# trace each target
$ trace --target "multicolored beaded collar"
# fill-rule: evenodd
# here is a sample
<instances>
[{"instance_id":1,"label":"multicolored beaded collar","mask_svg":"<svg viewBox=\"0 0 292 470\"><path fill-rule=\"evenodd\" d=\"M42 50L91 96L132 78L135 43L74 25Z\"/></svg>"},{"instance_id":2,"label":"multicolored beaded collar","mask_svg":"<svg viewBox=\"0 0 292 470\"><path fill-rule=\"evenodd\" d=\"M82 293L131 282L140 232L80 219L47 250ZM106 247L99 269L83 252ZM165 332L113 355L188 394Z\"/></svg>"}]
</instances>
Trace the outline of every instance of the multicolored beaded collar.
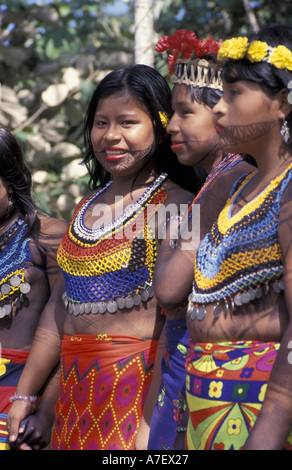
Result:
<instances>
[{"instance_id":1,"label":"multicolored beaded collar","mask_svg":"<svg viewBox=\"0 0 292 470\"><path fill-rule=\"evenodd\" d=\"M11 314L13 307L20 308L23 300L23 295L29 293L30 289L30 285L25 280L24 275L24 271L27 266L27 263L31 261L31 256L29 246L30 239L26 236L27 230L27 226L20 217L7 232L0 237L0 319L1 319Z\"/></svg>"},{"instance_id":2,"label":"multicolored beaded collar","mask_svg":"<svg viewBox=\"0 0 292 470\"><path fill-rule=\"evenodd\" d=\"M235 201L243 189L251 180L256 172L253 172L242 178L235 185L228 201L211 230L204 238L199 248L195 259L193 289L190 295L187 315L192 319L203 320L206 314L206 305L215 304L213 310L214 316L219 316L222 311L225 315L229 309L233 311L235 306L241 306L257 299L268 292L271 286L277 293L284 289L282 257L277 232L281 201L284 190L292 179L292 164L280 176L276 178L258 195L234 215L231 214Z\"/></svg>"},{"instance_id":3,"label":"multicolored beaded collar","mask_svg":"<svg viewBox=\"0 0 292 470\"><path fill-rule=\"evenodd\" d=\"M64 298L65 305L69 312L76 316L83 313L102 314L106 312L115 313L118 309L131 308L154 296L154 290L152 284L153 272L156 259L156 244L155 237L148 223L150 219L158 210L168 197L162 185L169 175L162 173L149 185L140 198L127 209L122 215L106 226L96 229L90 229L84 225L84 215L90 204L94 203L102 193L106 191L110 183L95 194L90 196L77 207L65 236L58 251L58 262L64 274L66 287ZM130 232L135 235L129 237Z\"/></svg>"}]
</instances>

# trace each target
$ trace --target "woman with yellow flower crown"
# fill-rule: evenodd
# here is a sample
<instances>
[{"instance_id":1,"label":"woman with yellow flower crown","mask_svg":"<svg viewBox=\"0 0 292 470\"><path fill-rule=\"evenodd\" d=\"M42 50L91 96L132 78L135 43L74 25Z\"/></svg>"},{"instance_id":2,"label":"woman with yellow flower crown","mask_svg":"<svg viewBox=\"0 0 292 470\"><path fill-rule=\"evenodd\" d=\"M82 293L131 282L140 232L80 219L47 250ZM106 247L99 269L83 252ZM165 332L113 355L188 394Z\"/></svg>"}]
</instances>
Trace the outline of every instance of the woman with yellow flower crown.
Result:
<instances>
[{"instance_id":1,"label":"woman with yellow flower crown","mask_svg":"<svg viewBox=\"0 0 292 470\"><path fill-rule=\"evenodd\" d=\"M258 168L236 182L224 207L211 229L201 242L195 258L193 286L187 313L191 342L186 362L189 417L186 441L187 449L291 449L292 441L292 366L289 357L292 335L292 108L289 98L289 88L292 78L292 26L280 25L265 28L249 37L232 38L222 43L217 58L223 62L223 97L214 108L217 119L217 128L223 150L233 152L244 152L254 156Z\"/></svg>"},{"instance_id":2,"label":"woman with yellow flower crown","mask_svg":"<svg viewBox=\"0 0 292 470\"><path fill-rule=\"evenodd\" d=\"M153 288L153 272L163 232L163 216L156 216L160 209L165 216L168 206L175 207L179 218L181 204L185 208L198 188L194 173L179 163L170 147L170 140L165 129L171 110L171 93L167 82L155 69L140 64L111 72L96 87L89 106L85 124L86 153L84 161L89 167L93 189L78 205L58 252L58 261L65 280L65 287L61 276L48 308L43 314L30 357L16 391L24 400L14 403L9 415L10 439L15 445L19 421L32 411L29 398L41 388L61 355L60 381L51 378L45 390L36 413L21 425L24 432L17 443L40 447L46 444L41 433L54 411L54 399L59 392L51 449L78 450L132 450L152 374L159 335L164 324L164 317L158 307ZM63 298L66 309L64 320L62 313Z\"/></svg>"},{"instance_id":3,"label":"woman with yellow flower crown","mask_svg":"<svg viewBox=\"0 0 292 470\"><path fill-rule=\"evenodd\" d=\"M202 166L208 177L204 185L195 198L188 214L188 231L195 240L200 226L196 212L199 203L206 200L210 189L217 202L220 198L223 205L235 180L252 169L246 161L246 156L235 154L224 155L219 145L219 140L216 130L213 108L222 95L221 65L216 60L216 54L220 46L220 42L215 41L212 36L203 39L197 37L193 31L179 30L172 35L162 37L155 48L158 52L170 51L169 60L169 72L174 84L172 96L173 114L166 131L171 135L172 147L180 162L190 167ZM164 331L160 338L165 346L158 350L164 352L160 362L157 354L151 387L145 404L143 418L136 440L136 449L161 450L172 449L177 433L182 437L185 433L181 421L186 405L185 372L185 358L188 348L188 331L186 325L187 294L183 302L174 309L166 309L166 319ZM154 275L156 292L162 300L169 295L169 291L177 292L177 287L180 283L180 276L184 277L184 284L189 287L190 293L193 274L193 264L194 252L190 242L186 251L175 246L175 240L171 239L169 247L169 240L163 240ZM175 270L177 280L175 284L168 283L168 278L160 269L164 270L169 256L176 259L171 271ZM207 210L202 209L202 218L206 224L214 220L211 201ZM224 182L218 195L211 190L217 178L224 176ZM169 233L175 227L175 221L170 221Z\"/></svg>"}]
</instances>

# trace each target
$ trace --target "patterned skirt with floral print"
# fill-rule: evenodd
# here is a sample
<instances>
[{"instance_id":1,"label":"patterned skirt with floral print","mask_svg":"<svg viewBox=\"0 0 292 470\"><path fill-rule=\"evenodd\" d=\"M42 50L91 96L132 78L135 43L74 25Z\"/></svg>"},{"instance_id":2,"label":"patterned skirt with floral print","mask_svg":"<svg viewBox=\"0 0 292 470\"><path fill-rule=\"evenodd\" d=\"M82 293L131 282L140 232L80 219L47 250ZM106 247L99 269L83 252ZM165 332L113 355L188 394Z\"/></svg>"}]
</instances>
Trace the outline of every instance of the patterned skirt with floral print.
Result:
<instances>
[{"instance_id":1,"label":"patterned skirt with floral print","mask_svg":"<svg viewBox=\"0 0 292 470\"><path fill-rule=\"evenodd\" d=\"M213 344L209 343L193 343L190 339L190 346L186 362L187 377L186 379L187 399L189 410L189 419L186 440L186 449L191 450L239 450L243 448L249 433L256 420L264 399L269 378L280 344L276 343L250 342L240 342ZM292 450L292 437L291 435L284 448Z\"/></svg>"}]
</instances>

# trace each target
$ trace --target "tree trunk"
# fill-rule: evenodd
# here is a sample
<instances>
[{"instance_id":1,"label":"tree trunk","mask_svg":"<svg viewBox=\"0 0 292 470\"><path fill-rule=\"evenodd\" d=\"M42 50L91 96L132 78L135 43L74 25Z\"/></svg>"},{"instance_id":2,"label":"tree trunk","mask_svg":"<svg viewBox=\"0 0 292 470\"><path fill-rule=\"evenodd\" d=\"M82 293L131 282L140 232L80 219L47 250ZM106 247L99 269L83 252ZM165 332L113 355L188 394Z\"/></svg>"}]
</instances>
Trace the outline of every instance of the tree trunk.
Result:
<instances>
[{"instance_id":1,"label":"tree trunk","mask_svg":"<svg viewBox=\"0 0 292 470\"><path fill-rule=\"evenodd\" d=\"M256 32L259 30L259 26L256 15L250 6L249 0L243 0L243 4L247 15L252 29L255 33Z\"/></svg>"},{"instance_id":2,"label":"tree trunk","mask_svg":"<svg viewBox=\"0 0 292 470\"><path fill-rule=\"evenodd\" d=\"M135 63L148 65L152 67L154 66L154 44L153 42L154 34L153 1L154 0L135 0Z\"/></svg>"}]
</instances>

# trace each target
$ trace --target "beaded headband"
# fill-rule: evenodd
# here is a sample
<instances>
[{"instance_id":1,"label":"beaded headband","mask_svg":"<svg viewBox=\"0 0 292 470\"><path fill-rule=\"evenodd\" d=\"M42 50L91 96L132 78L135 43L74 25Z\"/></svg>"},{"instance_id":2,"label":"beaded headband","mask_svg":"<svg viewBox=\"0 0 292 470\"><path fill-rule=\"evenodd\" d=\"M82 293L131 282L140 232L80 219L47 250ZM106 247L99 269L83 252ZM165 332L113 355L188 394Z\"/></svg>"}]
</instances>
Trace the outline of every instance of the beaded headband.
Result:
<instances>
[{"instance_id":1,"label":"beaded headband","mask_svg":"<svg viewBox=\"0 0 292 470\"><path fill-rule=\"evenodd\" d=\"M213 54L217 55L221 42L214 41L212 36L205 40L197 38L194 32L185 30L179 30L173 35L161 37L156 46L156 51L160 53L170 50L173 52L168 56L169 72L169 76L174 74L173 83L191 85L202 88L210 88L222 91L223 89L221 74L222 66L214 60L205 58Z\"/></svg>"},{"instance_id":2,"label":"beaded headband","mask_svg":"<svg viewBox=\"0 0 292 470\"><path fill-rule=\"evenodd\" d=\"M276 47L271 47L265 42L255 40L249 43L247 37L239 37L235 38L229 39L222 43L217 56L217 60L224 62L228 60L239 60L245 58L254 63L266 62L274 66L279 69L287 69L292 71L292 53L286 46L280 45Z\"/></svg>"}]
</instances>

